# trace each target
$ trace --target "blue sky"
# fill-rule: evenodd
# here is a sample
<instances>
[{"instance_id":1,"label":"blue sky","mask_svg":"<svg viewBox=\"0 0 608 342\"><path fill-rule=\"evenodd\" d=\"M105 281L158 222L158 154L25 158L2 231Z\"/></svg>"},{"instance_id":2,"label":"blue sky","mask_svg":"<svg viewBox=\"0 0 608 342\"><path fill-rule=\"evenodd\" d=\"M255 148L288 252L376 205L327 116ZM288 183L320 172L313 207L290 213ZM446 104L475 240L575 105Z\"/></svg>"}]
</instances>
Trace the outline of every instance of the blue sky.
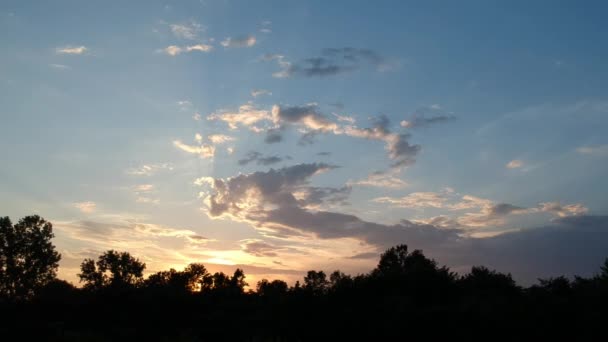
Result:
<instances>
[{"instance_id":1,"label":"blue sky","mask_svg":"<svg viewBox=\"0 0 608 342\"><path fill-rule=\"evenodd\" d=\"M14 219L36 212L55 223L56 243L63 255L60 276L74 281L80 261L110 248L125 249L147 261L150 272L198 261L220 270L242 265L252 280L279 277L293 280L312 267L362 273L374 266L380 252L391 244L405 243L462 272L475 263L513 272L521 282L557 274L590 274L608 256L606 174L608 167L608 84L605 4L601 2L549 1L513 2L301 1L50 2L4 1L0 6L0 152L4 159L0 174L0 208Z\"/></svg>"}]
</instances>

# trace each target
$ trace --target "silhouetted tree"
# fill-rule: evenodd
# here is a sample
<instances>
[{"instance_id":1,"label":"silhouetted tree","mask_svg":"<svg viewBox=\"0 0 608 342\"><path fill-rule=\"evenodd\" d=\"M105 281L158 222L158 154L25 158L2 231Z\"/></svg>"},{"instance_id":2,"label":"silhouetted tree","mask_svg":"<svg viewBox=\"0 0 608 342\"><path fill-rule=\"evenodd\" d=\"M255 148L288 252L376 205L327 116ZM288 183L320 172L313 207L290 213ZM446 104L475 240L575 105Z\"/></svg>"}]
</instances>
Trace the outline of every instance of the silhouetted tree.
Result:
<instances>
[{"instance_id":1,"label":"silhouetted tree","mask_svg":"<svg viewBox=\"0 0 608 342\"><path fill-rule=\"evenodd\" d=\"M510 274L505 274L494 271L482 266L474 266L468 274L461 278L460 283L467 293L474 293L478 295L483 294L512 294L518 291L518 287Z\"/></svg>"},{"instance_id":2,"label":"silhouetted tree","mask_svg":"<svg viewBox=\"0 0 608 342\"><path fill-rule=\"evenodd\" d=\"M201 292L212 292L218 294L233 295L242 294L244 291L244 287L248 285L244 280L246 277L243 270L237 268L232 277L229 276L222 272L217 272L212 275L206 274L201 281Z\"/></svg>"},{"instance_id":3,"label":"silhouetted tree","mask_svg":"<svg viewBox=\"0 0 608 342\"><path fill-rule=\"evenodd\" d=\"M184 293L189 292L193 292L201 289L203 279L208 273L204 265L199 263L191 263L182 271L177 271L173 268L168 271L161 271L151 275L144 281L144 285L149 288L153 288L169 290L176 292L180 292Z\"/></svg>"},{"instance_id":4,"label":"silhouetted tree","mask_svg":"<svg viewBox=\"0 0 608 342\"><path fill-rule=\"evenodd\" d=\"M55 279L59 261L61 257L59 253L55 251L55 247L51 242L53 236L51 223L36 215L23 217L18 223L13 225L8 216L0 219L0 296L16 299L23 299L31 297L38 289Z\"/></svg>"},{"instance_id":5,"label":"silhouetted tree","mask_svg":"<svg viewBox=\"0 0 608 342\"><path fill-rule=\"evenodd\" d=\"M312 270L307 272L307 274L304 278L304 284L303 288L308 292L317 295L323 294L326 290L328 288L329 282L327 279L326 274L322 271L316 271Z\"/></svg>"},{"instance_id":6,"label":"silhouetted tree","mask_svg":"<svg viewBox=\"0 0 608 342\"><path fill-rule=\"evenodd\" d=\"M118 252L113 250L109 250L100 255L97 261L90 259L85 259L81 264L81 273L78 274L80 281L85 283L84 287L88 289L100 289L106 287L118 288L135 286L141 283L146 265L130 255L128 252Z\"/></svg>"},{"instance_id":7,"label":"silhouetted tree","mask_svg":"<svg viewBox=\"0 0 608 342\"><path fill-rule=\"evenodd\" d=\"M261 279L257 284L256 290L258 294L263 297L276 298L284 296L287 293L288 287L287 283L281 280L274 280L270 282L266 279Z\"/></svg>"}]
</instances>

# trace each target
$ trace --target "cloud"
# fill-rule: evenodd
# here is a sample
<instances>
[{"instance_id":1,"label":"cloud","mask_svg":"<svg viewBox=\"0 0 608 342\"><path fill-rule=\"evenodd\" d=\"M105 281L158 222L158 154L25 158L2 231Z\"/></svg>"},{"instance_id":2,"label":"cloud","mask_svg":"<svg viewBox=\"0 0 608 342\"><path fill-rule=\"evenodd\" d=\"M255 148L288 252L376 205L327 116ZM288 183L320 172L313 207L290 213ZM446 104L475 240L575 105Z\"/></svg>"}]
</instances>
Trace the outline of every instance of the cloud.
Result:
<instances>
[{"instance_id":1,"label":"cloud","mask_svg":"<svg viewBox=\"0 0 608 342\"><path fill-rule=\"evenodd\" d=\"M332 76L353 71L368 65L373 67L380 72L391 67L383 57L372 50L366 49L347 47L342 48L329 48L323 49L320 55L306 58L296 63L292 63L286 60L284 56L280 55L267 55L262 58L263 61L269 61L276 60L279 66L280 71L274 73L273 77L282 78L295 76L312 77L323 77Z\"/></svg>"},{"instance_id":2,"label":"cloud","mask_svg":"<svg viewBox=\"0 0 608 342\"><path fill-rule=\"evenodd\" d=\"M266 134L264 141L265 143L270 144L281 142L283 138L281 133L279 129L269 129Z\"/></svg>"},{"instance_id":3,"label":"cloud","mask_svg":"<svg viewBox=\"0 0 608 342\"><path fill-rule=\"evenodd\" d=\"M355 124L356 120L355 118L349 116L345 116L339 115L335 113L332 114L334 115L339 122L347 122L351 124Z\"/></svg>"},{"instance_id":4,"label":"cloud","mask_svg":"<svg viewBox=\"0 0 608 342\"><path fill-rule=\"evenodd\" d=\"M150 176L162 170L169 170L169 171L173 170L173 166L168 163L157 163L155 164L144 164L137 168L133 168L126 170L126 173L130 175L143 176Z\"/></svg>"},{"instance_id":5,"label":"cloud","mask_svg":"<svg viewBox=\"0 0 608 342\"><path fill-rule=\"evenodd\" d=\"M272 116L268 111L255 108L255 106L251 104L245 104L240 106L238 112L224 112L214 113L208 116L206 120L218 120L226 122L230 129L236 129L240 126L245 126L250 128L258 122L272 120Z\"/></svg>"},{"instance_id":6,"label":"cloud","mask_svg":"<svg viewBox=\"0 0 608 342\"><path fill-rule=\"evenodd\" d=\"M210 186L210 191L205 193L204 203L207 207L207 215L213 219L226 218L251 224L265 235L279 237L310 235L323 239L356 238L372 245L381 246L392 245L401 241L409 241L414 244L418 241L441 243L448 240L458 238L457 232L406 221L396 225L385 225L364 221L353 215L344 214L317 209L323 204L336 200L335 194L340 194L339 199L343 201L345 189L331 190L323 188L320 192L318 188L308 186L309 178L317 174L334 168L332 165L316 164L300 164L280 169L241 175L226 179L205 179L198 183ZM300 195L305 192L316 195L308 197Z\"/></svg>"},{"instance_id":7,"label":"cloud","mask_svg":"<svg viewBox=\"0 0 608 342\"><path fill-rule=\"evenodd\" d=\"M586 146L580 147L576 150L578 153L586 155L608 155L608 144L606 145Z\"/></svg>"},{"instance_id":8,"label":"cloud","mask_svg":"<svg viewBox=\"0 0 608 342\"><path fill-rule=\"evenodd\" d=\"M137 193L148 192L153 191L155 187L154 186L153 184L141 184L134 187L134 191Z\"/></svg>"},{"instance_id":9,"label":"cloud","mask_svg":"<svg viewBox=\"0 0 608 342\"><path fill-rule=\"evenodd\" d=\"M274 164L283 161L283 158L276 156L268 156L264 157L261 153L253 151L249 151L244 158L239 160L238 163L240 165L246 165L252 162L256 162L257 165L265 165L265 166Z\"/></svg>"},{"instance_id":10,"label":"cloud","mask_svg":"<svg viewBox=\"0 0 608 342\"><path fill-rule=\"evenodd\" d=\"M324 152L319 152L315 155L326 157L331 156L331 152L323 151Z\"/></svg>"},{"instance_id":11,"label":"cloud","mask_svg":"<svg viewBox=\"0 0 608 342\"><path fill-rule=\"evenodd\" d=\"M196 112L195 112L192 117L195 121L201 121L202 117L200 113Z\"/></svg>"},{"instance_id":12,"label":"cloud","mask_svg":"<svg viewBox=\"0 0 608 342\"><path fill-rule=\"evenodd\" d=\"M251 96L256 97L264 95L272 95L272 92L269 91L264 89L253 89L251 92Z\"/></svg>"},{"instance_id":13,"label":"cloud","mask_svg":"<svg viewBox=\"0 0 608 342\"><path fill-rule=\"evenodd\" d=\"M426 222L403 220L396 224L382 224L362 220L357 216L319 209L314 203L325 203L332 197L328 194L340 193L338 189L318 191L309 182L314 175L334 168L326 164L299 164L288 167L227 178L205 178L198 183L208 187L203 196L208 216L213 219L228 219L251 224L262 235L294 241L304 239L329 240L337 243L343 239L353 239L361 244L361 248L375 248L379 250L402 243L408 244L412 248L422 249L428 255L458 271L467 271L471 266L482 264L503 272L512 272L519 281L534 281L536 276L558 275L567 272L594 272L602 262L608 247L608 217L579 215L559 218L541 228L529 228L488 237L471 237L457 227L460 223L445 216L435 217ZM475 205L482 206L482 213L488 216L501 217L518 214L531 210L505 203L496 203L470 196L461 207ZM275 253L271 246L260 244L252 253ZM431 203L442 202L431 196L421 196ZM450 201L442 201L447 209L454 204ZM321 194L321 196L303 196L302 193ZM452 190L445 189L444 194L453 194ZM359 255L364 258L372 255ZM454 193L454 198L461 198Z\"/></svg>"},{"instance_id":14,"label":"cloud","mask_svg":"<svg viewBox=\"0 0 608 342\"><path fill-rule=\"evenodd\" d=\"M272 119L275 125L290 124L299 124L310 130L317 132L334 132L338 130L338 126L336 123L332 122L325 116L321 114L316 104L310 104L302 106L286 106L274 105L272 109Z\"/></svg>"},{"instance_id":15,"label":"cloud","mask_svg":"<svg viewBox=\"0 0 608 342\"><path fill-rule=\"evenodd\" d=\"M60 64L49 64L50 67L55 69L62 70L67 70L71 69L71 67L66 65Z\"/></svg>"},{"instance_id":16,"label":"cloud","mask_svg":"<svg viewBox=\"0 0 608 342\"><path fill-rule=\"evenodd\" d=\"M213 50L213 46L206 44L201 44L203 43L194 45L188 46L181 47L175 45L171 45L162 50L163 51L168 55L172 56L176 56L182 53L187 52L197 51L202 52L209 52Z\"/></svg>"},{"instance_id":17,"label":"cloud","mask_svg":"<svg viewBox=\"0 0 608 342\"><path fill-rule=\"evenodd\" d=\"M251 47L255 45L256 44L256 40L255 36L251 35L247 35L247 36L234 37L229 37L219 43L226 48L234 48Z\"/></svg>"},{"instance_id":18,"label":"cloud","mask_svg":"<svg viewBox=\"0 0 608 342\"><path fill-rule=\"evenodd\" d=\"M524 164L522 160L519 160L515 159L517 160L512 160L508 163L506 165L507 168L512 169L521 168Z\"/></svg>"},{"instance_id":19,"label":"cloud","mask_svg":"<svg viewBox=\"0 0 608 342\"><path fill-rule=\"evenodd\" d=\"M400 198L385 197L381 197L373 199L373 202L390 204L397 207L410 208L416 209L423 208L442 208L444 204L447 199L443 195L443 194L431 192L415 192Z\"/></svg>"},{"instance_id":20,"label":"cloud","mask_svg":"<svg viewBox=\"0 0 608 342\"><path fill-rule=\"evenodd\" d=\"M277 252L283 250L281 248L269 243L262 240L256 239L246 239L240 241L242 250L247 253L259 257L274 257L278 256Z\"/></svg>"},{"instance_id":21,"label":"cloud","mask_svg":"<svg viewBox=\"0 0 608 342\"><path fill-rule=\"evenodd\" d=\"M78 209L83 213L92 213L95 211L97 206L95 202L87 201L83 202L78 202L74 203L74 207Z\"/></svg>"},{"instance_id":22,"label":"cloud","mask_svg":"<svg viewBox=\"0 0 608 342\"><path fill-rule=\"evenodd\" d=\"M547 212L555 214L561 217L577 216L585 214L588 212L588 208L581 204L577 204L563 205L557 202L547 202L545 203L539 203L538 209L542 212Z\"/></svg>"},{"instance_id":23,"label":"cloud","mask_svg":"<svg viewBox=\"0 0 608 342\"><path fill-rule=\"evenodd\" d=\"M272 76L276 78L287 78L291 76L291 69L292 65L291 62L287 61L283 55L273 54L266 54L259 59L266 62L276 61L279 67L280 67L280 71L273 73Z\"/></svg>"},{"instance_id":24,"label":"cloud","mask_svg":"<svg viewBox=\"0 0 608 342\"><path fill-rule=\"evenodd\" d=\"M200 24L194 21L192 21L182 24L170 24L169 26L172 32L176 37L180 39L184 39L193 40L197 38L199 32L203 31L203 30Z\"/></svg>"},{"instance_id":25,"label":"cloud","mask_svg":"<svg viewBox=\"0 0 608 342\"><path fill-rule=\"evenodd\" d=\"M440 192L414 192L402 197L381 197L371 200L377 203L385 203L397 207L421 210L429 208L440 209L446 209L450 211L477 210L452 217L443 215L415 221L440 227L449 227L463 229L497 227L505 225L509 216L531 214L546 212L562 217L585 214L589 210L581 204L561 205L555 202L541 203L534 207L522 207L507 203L496 203L490 200L468 195L460 196L449 187Z\"/></svg>"},{"instance_id":26,"label":"cloud","mask_svg":"<svg viewBox=\"0 0 608 342\"><path fill-rule=\"evenodd\" d=\"M269 21L264 21L261 23L262 27L262 28L259 29L260 32L268 34L272 32L271 28L270 27L272 23Z\"/></svg>"},{"instance_id":27,"label":"cloud","mask_svg":"<svg viewBox=\"0 0 608 342\"><path fill-rule=\"evenodd\" d=\"M350 185L368 186L384 188L398 189L407 187L408 185L406 182L397 177L395 177L394 173L380 172L374 172L369 174L367 178L355 181L349 182Z\"/></svg>"},{"instance_id":28,"label":"cloud","mask_svg":"<svg viewBox=\"0 0 608 342\"><path fill-rule=\"evenodd\" d=\"M442 107L437 104L433 104L433 105L422 107L416 110L410 119L401 121L400 125L403 127L412 129L417 128L427 127L431 125L455 120L457 118L451 114L446 114L441 112Z\"/></svg>"},{"instance_id":29,"label":"cloud","mask_svg":"<svg viewBox=\"0 0 608 342\"><path fill-rule=\"evenodd\" d=\"M415 157L421 149L420 145L413 145L409 143L410 134L399 134L390 132L389 126L390 122L386 116L380 116L375 118L373 127L369 128L358 128L355 126L346 126L343 131L343 134L350 136L367 139L384 141L386 145L385 148L388 152L390 158L394 160L392 167L395 168L412 165L415 161Z\"/></svg>"},{"instance_id":30,"label":"cloud","mask_svg":"<svg viewBox=\"0 0 608 342\"><path fill-rule=\"evenodd\" d=\"M79 55L83 54L88 51L88 48L84 46L67 46L63 47L57 48L55 50L56 54L75 55Z\"/></svg>"},{"instance_id":31,"label":"cloud","mask_svg":"<svg viewBox=\"0 0 608 342\"><path fill-rule=\"evenodd\" d=\"M235 140L235 138L227 135L219 134L212 134L214 135L210 135L207 137L209 141L210 141L214 144L221 144Z\"/></svg>"},{"instance_id":32,"label":"cloud","mask_svg":"<svg viewBox=\"0 0 608 342\"><path fill-rule=\"evenodd\" d=\"M160 203L160 199L147 197L145 196L139 196L135 199L137 203L152 204L156 205Z\"/></svg>"},{"instance_id":33,"label":"cloud","mask_svg":"<svg viewBox=\"0 0 608 342\"><path fill-rule=\"evenodd\" d=\"M215 147L212 145L205 145L205 144L198 146L185 144L178 140L173 141L174 146L183 151L190 153L199 155L200 158L212 158L215 153Z\"/></svg>"},{"instance_id":34,"label":"cloud","mask_svg":"<svg viewBox=\"0 0 608 342\"><path fill-rule=\"evenodd\" d=\"M385 148L388 152L389 158L393 160L392 168L398 168L411 165L415 162L415 157L422 147L409 143L410 135L402 133L393 133L390 129L390 122L386 116L380 116L374 119L372 128L362 128L352 125L342 126L331 120L319 110L318 104L314 103L299 106L279 105L273 105L271 112L255 108L253 104L248 103L240 107L238 113L230 112L221 112L212 114L207 117L208 120L220 120L226 122L230 129L236 129L240 126L244 126L255 132L267 131L266 143L274 143L282 140L280 131L290 125L298 126L303 134L300 140L299 145L314 143L314 137L318 134L328 134L343 135L371 140L379 140L385 142ZM265 123L267 127L263 128L256 126L261 123ZM273 124L268 128L269 123Z\"/></svg>"},{"instance_id":35,"label":"cloud","mask_svg":"<svg viewBox=\"0 0 608 342\"><path fill-rule=\"evenodd\" d=\"M563 275L571 277L575 275L590 276L596 272L605 258L608 247L608 216L582 216L562 217L547 225L536 228L529 228L503 234L488 238L468 239L449 250L438 251L434 250L427 250L458 269L468 269L472 265L482 264L490 268L512 273L516 280L529 284L533 283L539 278L545 278Z\"/></svg>"}]
</instances>

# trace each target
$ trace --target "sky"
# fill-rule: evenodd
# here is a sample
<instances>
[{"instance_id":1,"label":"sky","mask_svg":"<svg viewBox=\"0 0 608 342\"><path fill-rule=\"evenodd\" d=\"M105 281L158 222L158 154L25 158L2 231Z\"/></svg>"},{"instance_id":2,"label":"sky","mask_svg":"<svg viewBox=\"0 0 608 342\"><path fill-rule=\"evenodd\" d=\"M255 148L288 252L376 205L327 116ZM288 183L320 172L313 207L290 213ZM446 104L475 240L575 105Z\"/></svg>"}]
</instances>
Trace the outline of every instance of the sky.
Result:
<instances>
[{"instance_id":1,"label":"sky","mask_svg":"<svg viewBox=\"0 0 608 342\"><path fill-rule=\"evenodd\" d=\"M128 1L4 1L0 5L0 156L0 214L14 220L35 213L54 223L56 249L63 255L58 275L77 284L80 261L109 249L124 250L146 262L149 273L202 261L209 270L230 272L243 267L250 285L263 278L295 281L311 269L359 274L374 268L381 252L392 246L404 243L462 274L476 264L511 273L519 283L533 283L538 277L593 275L608 255L608 134L608 54L606 14L608 4L601 1L425 1Z\"/></svg>"}]
</instances>

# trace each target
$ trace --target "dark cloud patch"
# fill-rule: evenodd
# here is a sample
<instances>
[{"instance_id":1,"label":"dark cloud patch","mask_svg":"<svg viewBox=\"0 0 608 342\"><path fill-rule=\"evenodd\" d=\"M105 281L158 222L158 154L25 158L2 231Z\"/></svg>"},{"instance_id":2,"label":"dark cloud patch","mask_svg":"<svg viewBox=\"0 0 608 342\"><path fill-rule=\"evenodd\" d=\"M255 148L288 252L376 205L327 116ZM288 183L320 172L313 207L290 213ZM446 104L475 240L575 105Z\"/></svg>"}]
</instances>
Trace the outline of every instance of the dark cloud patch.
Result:
<instances>
[{"instance_id":1,"label":"dark cloud patch","mask_svg":"<svg viewBox=\"0 0 608 342\"><path fill-rule=\"evenodd\" d=\"M319 152L315 155L326 157L331 156L331 152L323 151L325 152Z\"/></svg>"},{"instance_id":2,"label":"dark cloud patch","mask_svg":"<svg viewBox=\"0 0 608 342\"><path fill-rule=\"evenodd\" d=\"M278 143L282 141L283 139L281 132L277 129L269 129L266 134L266 136L264 140L265 143L269 144Z\"/></svg>"},{"instance_id":3,"label":"dark cloud patch","mask_svg":"<svg viewBox=\"0 0 608 342\"><path fill-rule=\"evenodd\" d=\"M538 277L545 278L563 275L572 276L576 275L589 276L594 274L607 256L608 246L608 216L591 216L583 215L561 218L556 220L549 225L538 228L530 228L489 238L477 239L471 239L451 250L435 252L445 255L445 261L452 264L465 265L482 264L506 272L512 272L516 279L528 284L535 282Z\"/></svg>"},{"instance_id":4,"label":"dark cloud patch","mask_svg":"<svg viewBox=\"0 0 608 342\"><path fill-rule=\"evenodd\" d=\"M501 203L493 205L489 209L489 213L490 215L501 216L507 215L513 213L524 211L527 211L527 209L510 204L506 203Z\"/></svg>"},{"instance_id":5,"label":"dark cloud patch","mask_svg":"<svg viewBox=\"0 0 608 342\"><path fill-rule=\"evenodd\" d=\"M244 158L239 160L238 163L240 165L246 165L254 161L257 165L262 165L266 166L278 163L284 160L283 158L278 156L265 156L259 152L253 151L249 151Z\"/></svg>"},{"instance_id":6,"label":"dark cloud patch","mask_svg":"<svg viewBox=\"0 0 608 342\"><path fill-rule=\"evenodd\" d=\"M434 124L437 124L455 120L457 118L453 115L444 113L439 105L432 105L427 107L423 107L416 110L410 119L401 121L401 126L403 127L412 129L417 128L427 127Z\"/></svg>"},{"instance_id":7,"label":"dark cloud patch","mask_svg":"<svg viewBox=\"0 0 608 342\"><path fill-rule=\"evenodd\" d=\"M298 191L299 203L302 206L319 205L324 203L340 205L346 205L348 204L347 200L352 190L352 187L348 186L338 188L328 187L307 187L303 188Z\"/></svg>"},{"instance_id":8,"label":"dark cloud patch","mask_svg":"<svg viewBox=\"0 0 608 342\"><path fill-rule=\"evenodd\" d=\"M277 250L281 249L273 245L264 241L258 240L245 240L242 245L243 251L249 254L260 257L277 257Z\"/></svg>"},{"instance_id":9,"label":"dark cloud patch","mask_svg":"<svg viewBox=\"0 0 608 342\"><path fill-rule=\"evenodd\" d=\"M347 257L347 259L379 259L380 255L380 253L372 252L368 252L366 253L362 253L356 254L352 256Z\"/></svg>"},{"instance_id":10,"label":"dark cloud patch","mask_svg":"<svg viewBox=\"0 0 608 342\"><path fill-rule=\"evenodd\" d=\"M370 49L347 47L342 48L327 48L322 50L320 55L311 57L305 58L297 62L288 62L283 55L266 55L261 59L267 61L276 60L281 70L273 75L281 78L294 76L313 77L327 77L354 71L366 67L371 67L377 70L386 70L389 65L384 58L374 51Z\"/></svg>"}]
</instances>

